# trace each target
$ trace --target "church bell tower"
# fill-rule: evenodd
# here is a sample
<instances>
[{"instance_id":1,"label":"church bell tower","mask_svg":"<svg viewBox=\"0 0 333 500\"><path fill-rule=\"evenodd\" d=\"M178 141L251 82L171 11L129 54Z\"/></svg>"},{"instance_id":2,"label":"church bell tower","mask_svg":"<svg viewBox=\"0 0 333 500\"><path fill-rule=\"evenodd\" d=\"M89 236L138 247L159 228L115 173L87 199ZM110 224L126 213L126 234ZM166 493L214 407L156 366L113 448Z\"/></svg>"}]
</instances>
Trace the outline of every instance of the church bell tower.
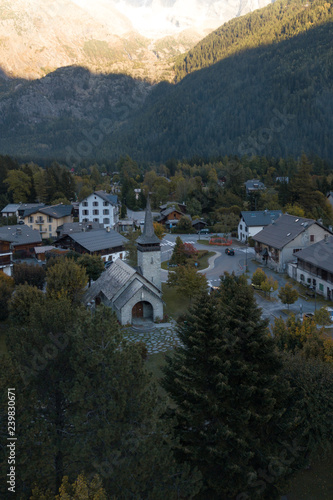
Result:
<instances>
[{"instance_id":1,"label":"church bell tower","mask_svg":"<svg viewBox=\"0 0 333 500\"><path fill-rule=\"evenodd\" d=\"M153 224L153 219L150 204L149 196L148 196L145 214L145 219L143 232L137 239L137 248L138 264L141 273L144 277L155 285L159 289L161 289L161 247L159 238L155 234Z\"/></svg>"}]
</instances>

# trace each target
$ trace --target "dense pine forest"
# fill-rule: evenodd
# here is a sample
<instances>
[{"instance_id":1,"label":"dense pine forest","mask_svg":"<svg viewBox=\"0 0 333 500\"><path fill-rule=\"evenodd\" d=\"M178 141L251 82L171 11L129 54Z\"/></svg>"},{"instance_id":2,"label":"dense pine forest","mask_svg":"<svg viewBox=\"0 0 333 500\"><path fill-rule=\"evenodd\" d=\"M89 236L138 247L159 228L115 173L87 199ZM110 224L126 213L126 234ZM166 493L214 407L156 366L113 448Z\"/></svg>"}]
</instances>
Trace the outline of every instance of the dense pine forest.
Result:
<instances>
[{"instance_id":1,"label":"dense pine forest","mask_svg":"<svg viewBox=\"0 0 333 500\"><path fill-rule=\"evenodd\" d=\"M229 56L248 49L279 42L293 37L316 26L332 21L332 3L322 0L309 1L305 0L289 0L285 1L279 0L263 9L257 10L243 17L233 19L209 35L199 43L183 57L179 57L175 65L176 71L176 80L179 81L189 73L212 65Z\"/></svg>"}]
</instances>

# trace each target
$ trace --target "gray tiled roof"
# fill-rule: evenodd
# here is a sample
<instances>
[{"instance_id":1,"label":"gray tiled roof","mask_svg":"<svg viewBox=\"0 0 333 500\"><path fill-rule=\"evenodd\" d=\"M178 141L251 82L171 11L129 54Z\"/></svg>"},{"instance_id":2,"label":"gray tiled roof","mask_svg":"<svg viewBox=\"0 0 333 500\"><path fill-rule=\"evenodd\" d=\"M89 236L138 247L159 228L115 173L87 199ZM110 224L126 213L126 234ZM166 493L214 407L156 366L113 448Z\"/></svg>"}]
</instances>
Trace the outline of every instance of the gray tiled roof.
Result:
<instances>
[{"instance_id":1,"label":"gray tiled roof","mask_svg":"<svg viewBox=\"0 0 333 500\"><path fill-rule=\"evenodd\" d=\"M272 220L275 220L282 215L282 210L265 210L263 211L242 211L241 214L244 220L245 224L249 227L262 226L266 226L272 223Z\"/></svg>"},{"instance_id":2,"label":"gray tiled roof","mask_svg":"<svg viewBox=\"0 0 333 500\"><path fill-rule=\"evenodd\" d=\"M86 249L91 252L122 246L128 241L125 237L121 235L117 232L111 229L109 232L103 228L102 230L96 230L84 232L80 232L68 235L70 238Z\"/></svg>"},{"instance_id":3,"label":"gray tiled roof","mask_svg":"<svg viewBox=\"0 0 333 500\"><path fill-rule=\"evenodd\" d=\"M91 231L104 229L104 224L97 222L68 222L70 223L65 223L60 226L58 226L57 231L58 232L62 235L77 233L86 231L89 225L89 230Z\"/></svg>"},{"instance_id":4,"label":"gray tiled roof","mask_svg":"<svg viewBox=\"0 0 333 500\"><path fill-rule=\"evenodd\" d=\"M256 241L271 246L277 249L281 249L303 232L308 227L317 223L315 220L298 217L291 215L285 214L280 217L272 224L263 229L252 238Z\"/></svg>"},{"instance_id":5,"label":"gray tiled roof","mask_svg":"<svg viewBox=\"0 0 333 500\"><path fill-rule=\"evenodd\" d=\"M34 213L36 213L38 208L42 208L46 206L45 205L44 203L35 203L31 204L21 204L18 210L20 216L25 217Z\"/></svg>"},{"instance_id":6,"label":"gray tiled roof","mask_svg":"<svg viewBox=\"0 0 333 500\"><path fill-rule=\"evenodd\" d=\"M333 273L333 236L329 236L326 240L322 240L318 242L311 245L305 249L297 252L296 256L297 258L314 265L329 272Z\"/></svg>"},{"instance_id":7,"label":"gray tiled roof","mask_svg":"<svg viewBox=\"0 0 333 500\"><path fill-rule=\"evenodd\" d=\"M13 246L17 245L21 245L33 243L41 243L41 237L39 231L32 229L28 226L24 224L22 225L16 225L0 227L0 240L11 242Z\"/></svg>"},{"instance_id":8,"label":"gray tiled roof","mask_svg":"<svg viewBox=\"0 0 333 500\"><path fill-rule=\"evenodd\" d=\"M39 209L38 211L48 216L55 218L60 218L65 217L71 215L73 211L73 206L71 205L67 205L59 204L57 205L49 206Z\"/></svg>"},{"instance_id":9,"label":"gray tiled roof","mask_svg":"<svg viewBox=\"0 0 333 500\"><path fill-rule=\"evenodd\" d=\"M245 182L246 189L249 190L253 190L264 189L265 187L265 186L260 180L256 179L252 179Z\"/></svg>"},{"instance_id":10,"label":"gray tiled roof","mask_svg":"<svg viewBox=\"0 0 333 500\"><path fill-rule=\"evenodd\" d=\"M143 284L136 278L130 283L114 302L115 307L119 310L143 287Z\"/></svg>"},{"instance_id":11,"label":"gray tiled roof","mask_svg":"<svg viewBox=\"0 0 333 500\"><path fill-rule=\"evenodd\" d=\"M165 210L161 211L161 217L164 217L172 213L173 212L177 212L181 214L182 216L183 214L183 213L175 207L174 206L172 207L166 208Z\"/></svg>"},{"instance_id":12,"label":"gray tiled roof","mask_svg":"<svg viewBox=\"0 0 333 500\"><path fill-rule=\"evenodd\" d=\"M16 212L20 206L20 204L8 204L0 211L3 213L12 212Z\"/></svg>"},{"instance_id":13,"label":"gray tiled roof","mask_svg":"<svg viewBox=\"0 0 333 500\"><path fill-rule=\"evenodd\" d=\"M118 259L109 266L101 275L95 283L89 288L84 297L84 302L87 303L94 299L101 291L107 299L111 301L115 295L129 280L136 272L134 268L133 268L120 259Z\"/></svg>"},{"instance_id":14,"label":"gray tiled roof","mask_svg":"<svg viewBox=\"0 0 333 500\"><path fill-rule=\"evenodd\" d=\"M118 203L118 197L119 196L108 193L107 193L104 191L101 190L99 191L94 192L95 195L97 195L103 199L103 200L108 202L112 204L113 205L117 205Z\"/></svg>"}]
</instances>

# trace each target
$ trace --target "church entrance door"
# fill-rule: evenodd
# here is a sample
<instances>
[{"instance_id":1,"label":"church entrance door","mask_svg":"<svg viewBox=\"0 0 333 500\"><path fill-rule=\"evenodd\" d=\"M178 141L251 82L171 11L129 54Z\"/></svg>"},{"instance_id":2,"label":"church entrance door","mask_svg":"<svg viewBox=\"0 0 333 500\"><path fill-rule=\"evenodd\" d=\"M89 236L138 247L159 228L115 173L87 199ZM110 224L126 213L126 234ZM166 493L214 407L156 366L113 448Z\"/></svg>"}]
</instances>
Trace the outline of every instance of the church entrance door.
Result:
<instances>
[{"instance_id":1,"label":"church entrance door","mask_svg":"<svg viewBox=\"0 0 333 500\"><path fill-rule=\"evenodd\" d=\"M145 301L141 301L136 304L135 305L132 309L132 323L136 325L140 324L141 325L151 323L153 322L154 314L153 308L152 306L149 302Z\"/></svg>"},{"instance_id":2,"label":"church entrance door","mask_svg":"<svg viewBox=\"0 0 333 500\"><path fill-rule=\"evenodd\" d=\"M133 307L132 312L132 317L135 318L143 318L143 302L139 302Z\"/></svg>"}]
</instances>

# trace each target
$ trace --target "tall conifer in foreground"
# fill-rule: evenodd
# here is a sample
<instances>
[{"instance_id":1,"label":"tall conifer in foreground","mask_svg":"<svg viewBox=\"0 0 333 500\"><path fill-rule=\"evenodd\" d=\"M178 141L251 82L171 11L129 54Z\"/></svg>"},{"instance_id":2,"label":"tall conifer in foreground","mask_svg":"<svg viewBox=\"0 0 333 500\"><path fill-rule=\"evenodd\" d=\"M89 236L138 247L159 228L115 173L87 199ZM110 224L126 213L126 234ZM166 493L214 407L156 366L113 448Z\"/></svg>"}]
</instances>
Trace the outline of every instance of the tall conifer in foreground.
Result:
<instances>
[{"instance_id":1,"label":"tall conifer in foreground","mask_svg":"<svg viewBox=\"0 0 333 500\"><path fill-rule=\"evenodd\" d=\"M261 318L261 312L255 302L251 288L247 284L245 278L226 275L222 278L219 291L213 295L203 294L188 314L185 323L179 327L179 335L183 346L178 348L174 356L168 359L163 385L177 406L175 412L177 424L176 431L180 439L178 454L180 460L186 460L199 468L203 475L204 487L198 498L210 499L235 498L278 498L278 488L290 471L286 458L290 452L277 441L288 436L282 424L283 400L289 390L280 377L281 364L272 339L267 332L267 321Z\"/></svg>"}]
</instances>

